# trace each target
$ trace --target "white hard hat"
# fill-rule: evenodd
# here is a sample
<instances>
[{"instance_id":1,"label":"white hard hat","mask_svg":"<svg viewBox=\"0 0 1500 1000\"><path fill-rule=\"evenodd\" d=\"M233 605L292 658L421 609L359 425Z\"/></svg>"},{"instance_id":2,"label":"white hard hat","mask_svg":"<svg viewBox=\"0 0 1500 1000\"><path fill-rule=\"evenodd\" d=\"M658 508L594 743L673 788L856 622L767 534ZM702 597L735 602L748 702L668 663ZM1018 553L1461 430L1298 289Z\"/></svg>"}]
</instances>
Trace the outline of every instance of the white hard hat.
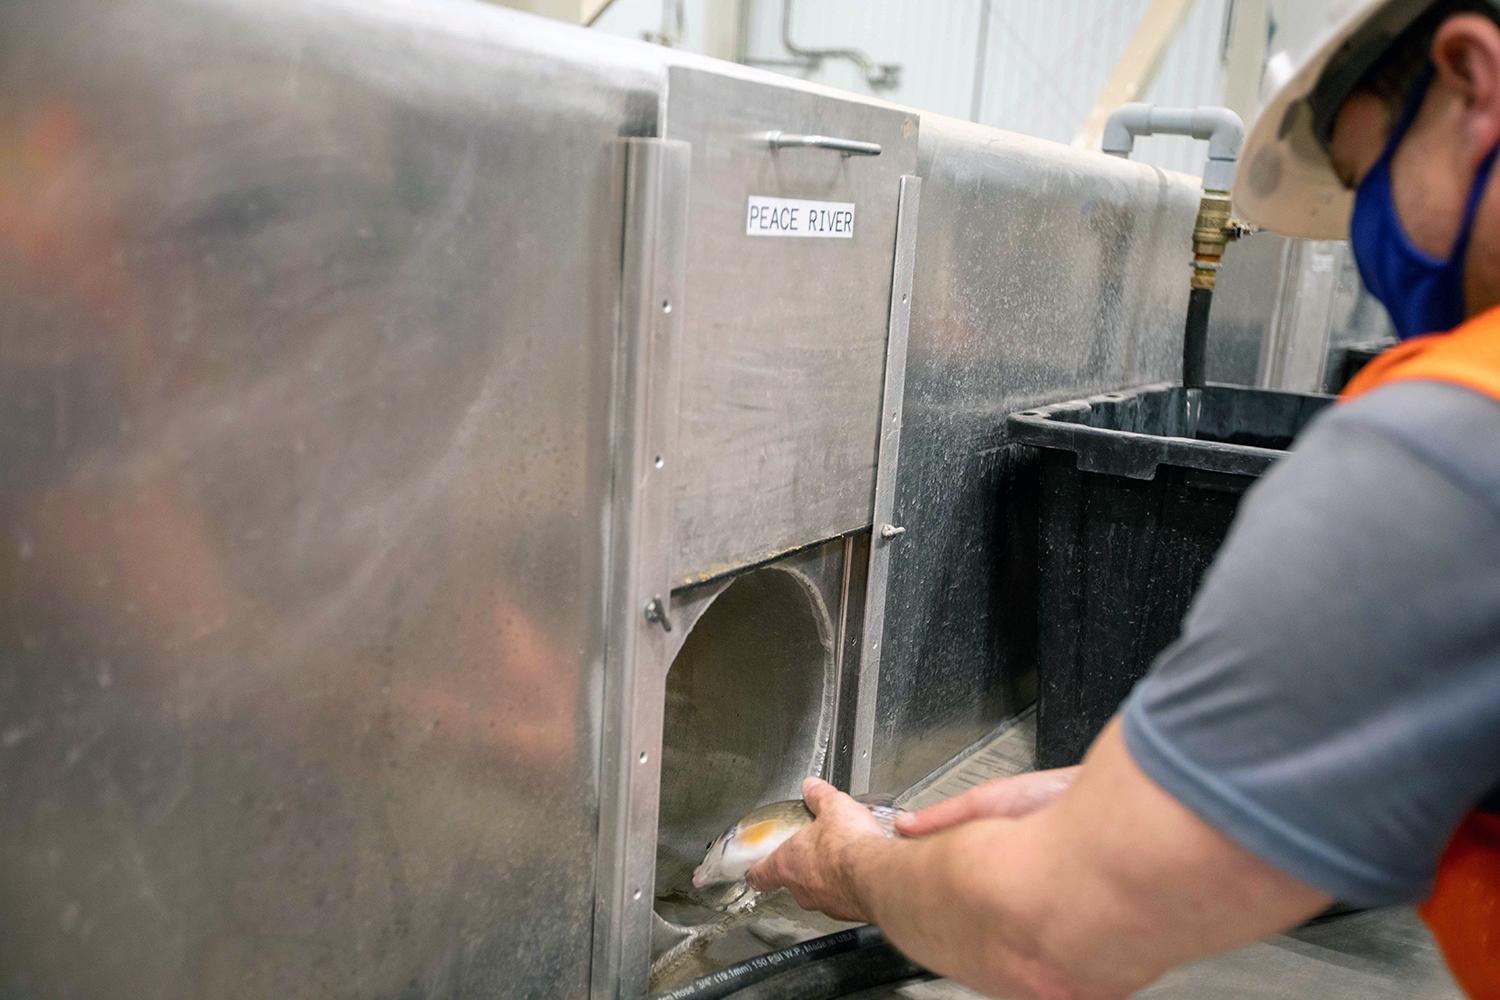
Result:
<instances>
[{"instance_id":1,"label":"white hard hat","mask_svg":"<svg viewBox=\"0 0 1500 1000\"><path fill-rule=\"evenodd\" d=\"M1285 235L1314 239L1347 239L1353 196L1337 178L1322 140L1318 137L1316 103L1322 103L1330 118L1359 81L1406 29L1434 5L1434 0L1272 0L1273 30L1262 84L1267 99L1244 145L1234 187L1235 209L1245 221Z\"/></svg>"}]
</instances>

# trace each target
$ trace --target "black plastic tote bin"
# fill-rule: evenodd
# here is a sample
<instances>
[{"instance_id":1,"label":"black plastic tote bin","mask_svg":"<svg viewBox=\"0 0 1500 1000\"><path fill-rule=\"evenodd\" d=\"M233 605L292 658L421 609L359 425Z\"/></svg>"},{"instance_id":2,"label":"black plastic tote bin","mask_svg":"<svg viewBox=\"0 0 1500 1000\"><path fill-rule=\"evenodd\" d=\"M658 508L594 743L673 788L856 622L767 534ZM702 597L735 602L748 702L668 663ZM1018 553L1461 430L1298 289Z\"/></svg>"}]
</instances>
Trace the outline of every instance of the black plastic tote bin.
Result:
<instances>
[{"instance_id":1,"label":"black plastic tote bin","mask_svg":"<svg viewBox=\"0 0 1500 1000\"><path fill-rule=\"evenodd\" d=\"M1199 581L1223 541L1242 496L1333 397L1212 385L1203 390L1196 434L1187 436L1184 389L1168 385L1109 393L1013 414L1008 423L1010 440L1040 448L1037 561L1038 762L1043 768L1075 764L1158 654L1175 640Z\"/></svg>"},{"instance_id":2,"label":"black plastic tote bin","mask_svg":"<svg viewBox=\"0 0 1500 1000\"><path fill-rule=\"evenodd\" d=\"M1325 379L1325 390L1334 394L1341 392L1356 375L1371 361L1393 346L1393 341L1386 340L1346 345L1331 351Z\"/></svg>"}]
</instances>

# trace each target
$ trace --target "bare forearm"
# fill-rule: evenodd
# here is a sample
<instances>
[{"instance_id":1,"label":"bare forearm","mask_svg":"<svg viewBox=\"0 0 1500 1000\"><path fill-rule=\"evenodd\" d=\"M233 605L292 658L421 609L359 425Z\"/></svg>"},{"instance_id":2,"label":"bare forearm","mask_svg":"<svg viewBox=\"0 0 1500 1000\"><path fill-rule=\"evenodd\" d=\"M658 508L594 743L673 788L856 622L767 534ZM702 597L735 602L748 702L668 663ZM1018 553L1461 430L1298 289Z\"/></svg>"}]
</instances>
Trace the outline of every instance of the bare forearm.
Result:
<instances>
[{"instance_id":1,"label":"bare forearm","mask_svg":"<svg viewBox=\"0 0 1500 1000\"><path fill-rule=\"evenodd\" d=\"M978 820L930 837L909 841L872 841L857 846L844 861L852 892L864 911L913 959L981 991L1013 997L1124 997L1177 964L1246 943L1290 925L1326 905L1328 897L1267 866L1184 809L1135 769L1113 725L1099 741L1075 784L1053 804L1017 820Z\"/></svg>"},{"instance_id":2,"label":"bare forearm","mask_svg":"<svg viewBox=\"0 0 1500 1000\"><path fill-rule=\"evenodd\" d=\"M1042 859L1017 857L1008 847L1017 839L1017 823L1003 820L977 821L923 840L874 842L861 845L851 858L850 879L871 920L879 925L898 948L925 967L985 993L1014 998L1041 998L1112 995L1107 991L1085 991L1078 975L1060 957L1047 955L1043 931L1054 918L1043 873L1033 866Z\"/></svg>"}]
</instances>

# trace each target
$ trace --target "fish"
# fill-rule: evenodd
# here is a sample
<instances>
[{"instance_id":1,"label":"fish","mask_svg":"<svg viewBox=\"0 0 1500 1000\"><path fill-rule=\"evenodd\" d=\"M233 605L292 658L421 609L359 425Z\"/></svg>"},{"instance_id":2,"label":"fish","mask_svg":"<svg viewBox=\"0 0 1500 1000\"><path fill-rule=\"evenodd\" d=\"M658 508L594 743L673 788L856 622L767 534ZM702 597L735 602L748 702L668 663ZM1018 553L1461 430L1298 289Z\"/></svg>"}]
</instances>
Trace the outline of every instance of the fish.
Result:
<instances>
[{"instance_id":1,"label":"fish","mask_svg":"<svg viewBox=\"0 0 1500 1000\"><path fill-rule=\"evenodd\" d=\"M749 869L772 853L795 834L813 822L814 817L801 799L769 803L752 810L708 844L704 860L692 873L693 889L702 890L720 883L742 881ZM881 824L887 836L895 836L895 819L903 811L896 806L894 796L882 794L855 796Z\"/></svg>"}]
</instances>

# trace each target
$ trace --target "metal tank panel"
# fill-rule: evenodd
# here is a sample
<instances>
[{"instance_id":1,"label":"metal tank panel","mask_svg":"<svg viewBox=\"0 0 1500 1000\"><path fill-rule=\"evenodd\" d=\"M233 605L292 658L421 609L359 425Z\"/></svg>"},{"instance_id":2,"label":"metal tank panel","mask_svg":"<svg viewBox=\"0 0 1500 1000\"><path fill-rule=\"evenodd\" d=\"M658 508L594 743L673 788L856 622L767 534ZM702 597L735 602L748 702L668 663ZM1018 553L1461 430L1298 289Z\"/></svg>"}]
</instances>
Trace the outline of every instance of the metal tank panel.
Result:
<instances>
[{"instance_id":1,"label":"metal tank panel","mask_svg":"<svg viewBox=\"0 0 1500 1000\"><path fill-rule=\"evenodd\" d=\"M598 799L613 364L621 265L618 136L655 132L661 74L627 65L606 41L469 3L56 2L0 6L0 453L0 580L0 994L190 997L473 994L572 997L587 992Z\"/></svg>"},{"instance_id":2,"label":"metal tank panel","mask_svg":"<svg viewBox=\"0 0 1500 1000\"><path fill-rule=\"evenodd\" d=\"M690 65L670 69L665 135L693 143L679 442L683 458L676 477L674 579L679 584L698 582L870 524L901 175L913 172L917 153L917 114L888 106L837 98L791 81L707 72ZM747 202L753 195L854 205L852 238L782 238L747 235ZM879 156L850 156L830 148L770 148L770 132L877 143Z\"/></svg>"},{"instance_id":3,"label":"metal tank panel","mask_svg":"<svg viewBox=\"0 0 1500 1000\"><path fill-rule=\"evenodd\" d=\"M1003 430L1007 413L1051 401L1170 378L1179 370L1197 184L1190 178L932 115L922 115L918 172L923 178L895 520L907 529L892 549L870 782L872 788L900 789L921 778L1034 699L1034 581L1015 577L1015 548L1031 544L1024 529L1029 464L1021 452L1006 446Z\"/></svg>"}]
</instances>

